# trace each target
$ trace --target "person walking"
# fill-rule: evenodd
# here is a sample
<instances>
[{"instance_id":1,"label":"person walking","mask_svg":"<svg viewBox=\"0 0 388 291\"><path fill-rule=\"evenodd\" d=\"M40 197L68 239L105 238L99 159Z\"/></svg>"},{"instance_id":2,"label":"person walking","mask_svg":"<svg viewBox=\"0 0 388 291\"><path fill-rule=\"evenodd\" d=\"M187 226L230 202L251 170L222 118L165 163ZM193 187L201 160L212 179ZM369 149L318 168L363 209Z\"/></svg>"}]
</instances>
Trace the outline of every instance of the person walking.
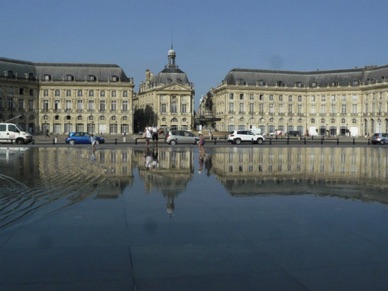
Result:
<instances>
[{"instance_id":1,"label":"person walking","mask_svg":"<svg viewBox=\"0 0 388 291\"><path fill-rule=\"evenodd\" d=\"M151 138L152 138L151 128L148 125L145 129L145 135L146 143L147 147L149 147Z\"/></svg>"},{"instance_id":2,"label":"person walking","mask_svg":"<svg viewBox=\"0 0 388 291\"><path fill-rule=\"evenodd\" d=\"M198 146L200 154L204 153L204 149L205 139L203 134L201 133L199 136Z\"/></svg>"},{"instance_id":3,"label":"person walking","mask_svg":"<svg viewBox=\"0 0 388 291\"><path fill-rule=\"evenodd\" d=\"M156 125L153 125L152 130L152 138L153 144L157 146L158 144L158 136L159 132L157 131L159 131Z\"/></svg>"},{"instance_id":4,"label":"person walking","mask_svg":"<svg viewBox=\"0 0 388 291\"><path fill-rule=\"evenodd\" d=\"M97 140L94 134L92 133L90 137L91 145L92 143L92 148L94 149L96 148Z\"/></svg>"}]
</instances>

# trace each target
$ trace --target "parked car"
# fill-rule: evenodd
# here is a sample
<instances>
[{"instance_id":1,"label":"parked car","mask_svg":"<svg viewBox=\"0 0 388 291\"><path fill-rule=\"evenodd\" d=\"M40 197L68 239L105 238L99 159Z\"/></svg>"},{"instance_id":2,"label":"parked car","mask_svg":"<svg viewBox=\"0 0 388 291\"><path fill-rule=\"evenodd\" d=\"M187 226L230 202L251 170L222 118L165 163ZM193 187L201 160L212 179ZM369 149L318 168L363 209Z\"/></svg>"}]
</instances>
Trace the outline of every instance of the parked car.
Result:
<instances>
[{"instance_id":1,"label":"parked car","mask_svg":"<svg viewBox=\"0 0 388 291\"><path fill-rule=\"evenodd\" d=\"M195 135L191 132L186 130L169 130L165 137L165 142L172 145L179 144L187 143L192 144L197 144L199 140L199 137Z\"/></svg>"},{"instance_id":2,"label":"parked car","mask_svg":"<svg viewBox=\"0 0 388 291\"><path fill-rule=\"evenodd\" d=\"M291 130L293 131L288 131L286 135L290 137L292 136L296 137L299 136L297 137L301 136L301 133L298 131L297 131Z\"/></svg>"},{"instance_id":3,"label":"parked car","mask_svg":"<svg viewBox=\"0 0 388 291\"><path fill-rule=\"evenodd\" d=\"M383 144L388 143L388 133L374 133L371 139L372 144Z\"/></svg>"},{"instance_id":4,"label":"parked car","mask_svg":"<svg viewBox=\"0 0 388 291\"><path fill-rule=\"evenodd\" d=\"M85 132L70 132L68 136L66 137L65 142L72 145L77 144L91 144L91 136L89 133ZM104 138L102 137L96 136L96 143L97 145L105 142Z\"/></svg>"},{"instance_id":5,"label":"parked car","mask_svg":"<svg viewBox=\"0 0 388 291\"><path fill-rule=\"evenodd\" d=\"M265 137L262 135L257 135L252 132L253 131L247 130L237 130L229 132L228 139L227 139L230 143L235 144L240 144L243 142L248 142L261 144L265 141Z\"/></svg>"}]
</instances>

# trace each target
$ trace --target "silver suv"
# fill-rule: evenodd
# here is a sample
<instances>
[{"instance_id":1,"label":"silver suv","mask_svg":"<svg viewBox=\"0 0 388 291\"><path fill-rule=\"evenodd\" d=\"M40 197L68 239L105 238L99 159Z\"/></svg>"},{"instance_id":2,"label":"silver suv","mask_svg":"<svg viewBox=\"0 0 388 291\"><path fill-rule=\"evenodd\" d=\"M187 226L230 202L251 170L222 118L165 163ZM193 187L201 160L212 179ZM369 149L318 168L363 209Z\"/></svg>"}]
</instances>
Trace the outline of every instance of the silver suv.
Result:
<instances>
[{"instance_id":1,"label":"silver suv","mask_svg":"<svg viewBox=\"0 0 388 291\"><path fill-rule=\"evenodd\" d=\"M371 139L372 144L383 144L388 143L388 133L374 133Z\"/></svg>"},{"instance_id":2,"label":"silver suv","mask_svg":"<svg viewBox=\"0 0 388 291\"><path fill-rule=\"evenodd\" d=\"M195 136L192 132L184 130L170 130L167 134L165 138L165 141L169 144L174 145L179 143L180 144L182 143L197 144L199 140L199 137Z\"/></svg>"},{"instance_id":3,"label":"silver suv","mask_svg":"<svg viewBox=\"0 0 388 291\"><path fill-rule=\"evenodd\" d=\"M249 142L254 143L261 144L265 141L265 137L262 135L255 135L252 131L248 130L237 130L229 132L228 139L228 141L233 144L240 144L243 142Z\"/></svg>"}]
</instances>

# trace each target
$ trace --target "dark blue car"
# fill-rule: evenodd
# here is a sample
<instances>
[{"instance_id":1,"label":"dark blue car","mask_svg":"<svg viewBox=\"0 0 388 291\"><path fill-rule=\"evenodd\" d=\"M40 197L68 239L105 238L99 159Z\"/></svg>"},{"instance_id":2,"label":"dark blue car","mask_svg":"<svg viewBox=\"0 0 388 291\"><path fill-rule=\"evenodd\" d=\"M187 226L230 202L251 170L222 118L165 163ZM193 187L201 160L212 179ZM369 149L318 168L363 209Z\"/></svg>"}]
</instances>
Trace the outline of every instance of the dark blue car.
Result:
<instances>
[{"instance_id":1,"label":"dark blue car","mask_svg":"<svg viewBox=\"0 0 388 291\"><path fill-rule=\"evenodd\" d=\"M70 132L65 141L67 143L72 145L77 144L91 144L91 136L89 133L85 132ZM97 145L105 142L104 138L96 136L96 143Z\"/></svg>"}]
</instances>

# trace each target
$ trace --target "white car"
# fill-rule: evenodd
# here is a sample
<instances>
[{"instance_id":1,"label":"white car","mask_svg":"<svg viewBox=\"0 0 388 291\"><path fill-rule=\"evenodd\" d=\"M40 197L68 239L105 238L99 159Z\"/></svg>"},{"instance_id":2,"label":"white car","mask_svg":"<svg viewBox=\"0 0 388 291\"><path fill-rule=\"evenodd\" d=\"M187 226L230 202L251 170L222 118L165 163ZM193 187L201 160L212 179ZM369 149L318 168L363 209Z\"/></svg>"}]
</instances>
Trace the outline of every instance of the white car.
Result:
<instances>
[{"instance_id":1,"label":"white car","mask_svg":"<svg viewBox=\"0 0 388 291\"><path fill-rule=\"evenodd\" d=\"M240 144L243 142L247 142L261 144L265 141L265 137L262 135L257 135L252 132L253 131L247 130L237 130L229 132L228 139L228 141L233 144Z\"/></svg>"}]
</instances>

